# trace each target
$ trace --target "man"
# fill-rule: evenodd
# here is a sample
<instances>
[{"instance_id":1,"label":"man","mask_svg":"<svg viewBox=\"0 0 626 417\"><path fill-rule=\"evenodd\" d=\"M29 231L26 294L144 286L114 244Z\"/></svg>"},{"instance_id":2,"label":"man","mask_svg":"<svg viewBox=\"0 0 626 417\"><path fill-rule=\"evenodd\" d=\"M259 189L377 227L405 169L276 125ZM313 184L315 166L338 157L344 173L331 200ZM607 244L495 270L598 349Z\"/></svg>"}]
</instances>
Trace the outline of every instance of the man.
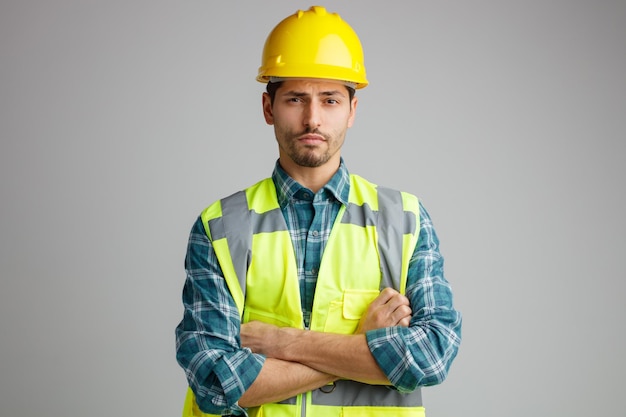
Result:
<instances>
[{"instance_id":1,"label":"man","mask_svg":"<svg viewBox=\"0 0 626 417\"><path fill-rule=\"evenodd\" d=\"M424 416L419 387L442 382L459 348L461 316L453 307L451 289L443 274L443 262L430 218L415 196L375 185L348 172L340 152L348 129L354 124L358 101L354 91L367 85L360 41L350 26L337 15L316 6L288 17L277 25L267 39L257 80L269 83L262 99L265 122L273 126L280 154L271 177L219 201L204 210L191 231L186 262L187 277L183 294L184 316L177 329L177 359L186 372L190 387L183 416L198 416L202 414L268 416Z\"/></svg>"}]
</instances>

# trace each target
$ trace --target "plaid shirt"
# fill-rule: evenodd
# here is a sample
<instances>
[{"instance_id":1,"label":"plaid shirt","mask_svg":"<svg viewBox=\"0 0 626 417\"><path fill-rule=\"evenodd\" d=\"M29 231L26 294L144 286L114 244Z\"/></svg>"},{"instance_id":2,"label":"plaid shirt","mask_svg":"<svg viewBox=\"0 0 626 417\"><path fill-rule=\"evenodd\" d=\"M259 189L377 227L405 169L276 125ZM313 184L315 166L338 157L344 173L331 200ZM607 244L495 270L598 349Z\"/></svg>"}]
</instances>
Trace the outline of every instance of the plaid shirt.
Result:
<instances>
[{"instance_id":1,"label":"plaid shirt","mask_svg":"<svg viewBox=\"0 0 626 417\"><path fill-rule=\"evenodd\" d=\"M245 415L245 411L237 405L237 401L258 375L265 358L241 347L239 338L240 322L239 313L227 287L218 261L199 217L191 231L185 263L186 280L183 292L184 316L176 330L177 361L185 370L188 381L196 394L198 405L206 412ZM377 329L366 333L369 349L395 388L403 392L410 392L419 386L432 385L442 382L458 350L461 331L461 315L453 307L451 289L443 274L443 260L439 251L439 243L429 216L420 203L420 232L418 242L409 264L406 294L411 303L413 314L410 326ZM321 257L335 219L342 204L347 204L349 191L349 174L342 160L339 170L325 186L316 193L303 187L287 175L277 162L272 177L277 190L277 196L295 247L305 327L309 325L315 288Z\"/></svg>"}]
</instances>

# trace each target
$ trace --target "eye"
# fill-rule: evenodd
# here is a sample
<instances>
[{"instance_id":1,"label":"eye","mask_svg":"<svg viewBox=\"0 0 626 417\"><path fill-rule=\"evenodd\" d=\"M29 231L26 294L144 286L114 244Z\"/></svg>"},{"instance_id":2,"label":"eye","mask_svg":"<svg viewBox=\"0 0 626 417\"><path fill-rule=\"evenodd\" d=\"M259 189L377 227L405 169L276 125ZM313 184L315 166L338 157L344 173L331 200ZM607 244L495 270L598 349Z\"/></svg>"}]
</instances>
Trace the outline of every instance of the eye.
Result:
<instances>
[{"instance_id":1,"label":"eye","mask_svg":"<svg viewBox=\"0 0 626 417\"><path fill-rule=\"evenodd\" d=\"M325 101L329 104L335 105L333 104L338 104L339 102L339 101L335 99L330 98Z\"/></svg>"}]
</instances>

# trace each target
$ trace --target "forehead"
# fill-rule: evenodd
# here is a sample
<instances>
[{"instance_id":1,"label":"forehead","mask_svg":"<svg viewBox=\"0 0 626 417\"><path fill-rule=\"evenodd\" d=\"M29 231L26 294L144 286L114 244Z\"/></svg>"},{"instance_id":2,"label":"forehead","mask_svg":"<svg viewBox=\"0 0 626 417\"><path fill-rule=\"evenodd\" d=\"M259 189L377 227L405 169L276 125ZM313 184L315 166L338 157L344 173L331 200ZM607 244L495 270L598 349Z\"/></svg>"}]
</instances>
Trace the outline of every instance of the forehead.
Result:
<instances>
[{"instance_id":1,"label":"forehead","mask_svg":"<svg viewBox=\"0 0 626 417\"><path fill-rule=\"evenodd\" d=\"M310 92L325 92L336 91L342 93L348 92L348 87L341 81L321 79L304 79L287 79L283 81L280 90L287 91Z\"/></svg>"}]
</instances>

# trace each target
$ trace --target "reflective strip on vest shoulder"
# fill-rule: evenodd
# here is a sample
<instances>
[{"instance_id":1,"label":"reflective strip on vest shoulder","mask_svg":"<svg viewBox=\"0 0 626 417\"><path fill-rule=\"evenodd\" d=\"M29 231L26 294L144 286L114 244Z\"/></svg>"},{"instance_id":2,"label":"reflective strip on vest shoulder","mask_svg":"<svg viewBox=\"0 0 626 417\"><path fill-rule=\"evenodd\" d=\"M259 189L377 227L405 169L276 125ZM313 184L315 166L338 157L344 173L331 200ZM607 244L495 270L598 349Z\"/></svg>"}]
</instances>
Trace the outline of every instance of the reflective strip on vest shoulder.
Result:
<instances>
[{"instance_id":1,"label":"reflective strip on vest shoulder","mask_svg":"<svg viewBox=\"0 0 626 417\"><path fill-rule=\"evenodd\" d=\"M404 211L401 192L383 187L377 187L378 199L378 211L373 211L367 203L362 206L349 203L341 220L342 224L351 224L363 227L376 225L380 258L381 272L381 290L386 287L391 287L401 291L401 277L403 245L403 235L414 233L416 225L416 217L414 212Z\"/></svg>"},{"instance_id":2,"label":"reflective strip on vest shoulder","mask_svg":"<svg viewBox=\"0 0 626 417\"><path fill-rule=\"evenodd\" d=\"M213 240L218 240L222 238L226 238L234 269L245 300L246 278L247 270L251 260L251 255L252 235L249 231L251 230L251 217L247 205L247 200L244 192L238 192L221 200L222 212L222 217L217 218L209 221L209 226Z\"/></svg>"},{"instance_id":3,"label":"reflective strip on vest shoulder","mask_svg":"<svg viewBox=\"0 0 626 417\"><path fill-rule=\"evenodd\" d=\"M221 200L222 212L222 217L215 218L208 221L212 239L217 240L226 238L237 278L245 300L247 271L251 262L252 242L253 234L274 232L288 230L281 210L277 208L260 214L249 209L246 194L243 190Z\"/></svg>"}]
</instances>

